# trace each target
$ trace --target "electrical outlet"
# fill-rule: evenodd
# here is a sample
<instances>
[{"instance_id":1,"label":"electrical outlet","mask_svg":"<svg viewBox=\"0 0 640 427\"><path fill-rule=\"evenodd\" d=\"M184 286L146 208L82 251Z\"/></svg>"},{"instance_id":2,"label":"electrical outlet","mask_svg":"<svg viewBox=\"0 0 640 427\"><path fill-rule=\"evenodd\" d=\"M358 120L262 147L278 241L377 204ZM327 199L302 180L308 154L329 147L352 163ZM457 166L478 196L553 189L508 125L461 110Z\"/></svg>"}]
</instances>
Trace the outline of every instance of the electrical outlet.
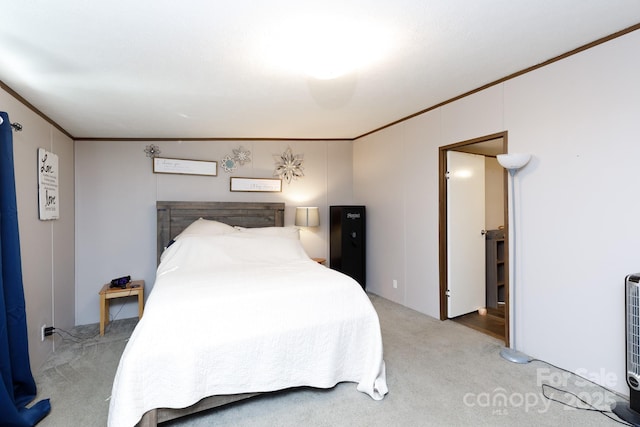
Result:
<instances>
[{"instance_id":1,"label":"electrical outlet","mask_svg":"<svg viewBox=\"0 0 640 427\"><path fill-rule=\"evenodd\" d=\"M46 324L43 324L41 327L41 341L44 341L45 337L45 334Z\"/></svg>"},{"instance_id":2,"label":"electrical outlet","mask_svg":"<svg viewBox=\"0 0 640 427\"><path fill-rule=\"evenodd\" d=\"M394 289L397 289L398 285L398 283L396 279L394 279L392 283Z\"/></svg>"}]
</instances>

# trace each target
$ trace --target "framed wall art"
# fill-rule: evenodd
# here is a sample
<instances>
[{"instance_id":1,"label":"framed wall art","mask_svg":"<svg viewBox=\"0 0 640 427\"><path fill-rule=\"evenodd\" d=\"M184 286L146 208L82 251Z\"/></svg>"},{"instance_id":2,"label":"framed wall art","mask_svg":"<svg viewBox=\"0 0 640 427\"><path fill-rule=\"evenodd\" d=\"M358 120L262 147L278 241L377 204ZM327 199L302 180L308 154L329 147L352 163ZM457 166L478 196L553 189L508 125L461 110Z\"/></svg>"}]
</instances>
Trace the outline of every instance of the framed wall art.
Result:
<instances>
[{"instance_id":1,"label":"framed wall art","mask_svg":"<svg viewBox=\"0 0 640 427\"><path fill-rule=\"evenodd\" d=\"M59 219L59 193L58 156L50 152L43 148L38 148L38 185L39 207L39 220L52 220Z\"/></svg>"},{"instance_id":2,"label":"framed wall art","mask_svg":"<svg viewBox=\"0 0 640 427\"><path fill-rule=\"evenodd\" d=\"M256 178L230 177L230 191L235 192L282 192L282 180L279 178Z\"/></svg>"},{"instance_id":3,"label":"framed wall art","mask_svg":"<svg viewBox=\"0 0 640 427\"><path fill-rule=\"evenodd\" d=\"M217 161L201 160L179 159L153 157L153 172L158 173L179 174L194 175L217 176Z\"/></svg>"}]
</instances>

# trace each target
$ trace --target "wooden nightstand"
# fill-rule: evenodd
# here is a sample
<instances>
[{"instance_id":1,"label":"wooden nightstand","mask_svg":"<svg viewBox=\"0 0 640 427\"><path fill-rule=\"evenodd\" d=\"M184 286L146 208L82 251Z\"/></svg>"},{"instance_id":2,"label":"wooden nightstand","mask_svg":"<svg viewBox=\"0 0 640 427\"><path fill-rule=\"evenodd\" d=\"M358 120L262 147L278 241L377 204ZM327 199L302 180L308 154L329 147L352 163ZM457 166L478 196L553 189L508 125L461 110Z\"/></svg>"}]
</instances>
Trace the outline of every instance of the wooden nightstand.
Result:
<instances>
[{"instance_id":1,"label":"wooden nightstand","mask_svg":"<svg viewBox=\"0 0 640 427\"><path fill-rule=\"evenodd\" d=\"M312 260L320 264L325 265L326 260L325 258L321 258L316 257L312 258Z\"/></svg>"},{"instance_id":2,"label":"wooden nightstand","mask_svg":"<svg viewBox=\"0 0 640 427\"><path fill-rule=\"evenodd\" d=\"M143 314L144 298L144 280L136 280L131 282L124 288L110 288L110 283L105 284L99 292L100 298L100 335L103 337L106 325L109 323L109 301L112 299L133 296L138 296L138 317L141 318Z\"/></svg>"}]
</instances>

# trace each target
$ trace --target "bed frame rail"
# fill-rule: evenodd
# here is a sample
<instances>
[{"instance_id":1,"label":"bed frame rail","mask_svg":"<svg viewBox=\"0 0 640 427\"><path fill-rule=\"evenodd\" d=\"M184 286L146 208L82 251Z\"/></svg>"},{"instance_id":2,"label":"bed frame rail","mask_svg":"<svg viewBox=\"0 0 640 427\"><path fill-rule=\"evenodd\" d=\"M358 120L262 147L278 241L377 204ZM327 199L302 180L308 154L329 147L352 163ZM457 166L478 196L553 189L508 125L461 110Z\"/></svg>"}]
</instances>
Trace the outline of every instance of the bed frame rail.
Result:
<instances>
[{"instance_id":1,"label":"bed frame rail","mask_svg":"<svg viewBox=\"0 0 640 427\"><path fill-rule=\"evenodd\" d=\"M160 423L214 408L249 398L257 395L260 393L244 393L246 394L226 395L214 396L204 399L189 407L177 409L161 408L156 409L146 412L136 427L155 427Z\"/></svg>"}]
</instances>

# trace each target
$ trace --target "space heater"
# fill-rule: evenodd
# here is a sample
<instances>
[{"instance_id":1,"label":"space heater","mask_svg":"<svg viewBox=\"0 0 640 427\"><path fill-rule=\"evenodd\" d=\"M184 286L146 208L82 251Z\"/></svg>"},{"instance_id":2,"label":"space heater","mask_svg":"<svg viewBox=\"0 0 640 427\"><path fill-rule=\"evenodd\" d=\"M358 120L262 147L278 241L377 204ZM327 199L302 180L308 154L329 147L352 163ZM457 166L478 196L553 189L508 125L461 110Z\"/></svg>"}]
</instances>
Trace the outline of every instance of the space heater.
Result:
<instances>
[{"instance_id":1,"label":"space heater","mask_svg":"<svg viewBox=\"0 0 640 427\"><path fill-rule=\"evenodd\" d=\"M619 417L625 421L635 426L640 426L640 273L628 275L625 279L625 304L626 366L626 381L630 389L630 395L629 403L622 401L613 402L612 411Z\"/></svg>"}]
</instances>

